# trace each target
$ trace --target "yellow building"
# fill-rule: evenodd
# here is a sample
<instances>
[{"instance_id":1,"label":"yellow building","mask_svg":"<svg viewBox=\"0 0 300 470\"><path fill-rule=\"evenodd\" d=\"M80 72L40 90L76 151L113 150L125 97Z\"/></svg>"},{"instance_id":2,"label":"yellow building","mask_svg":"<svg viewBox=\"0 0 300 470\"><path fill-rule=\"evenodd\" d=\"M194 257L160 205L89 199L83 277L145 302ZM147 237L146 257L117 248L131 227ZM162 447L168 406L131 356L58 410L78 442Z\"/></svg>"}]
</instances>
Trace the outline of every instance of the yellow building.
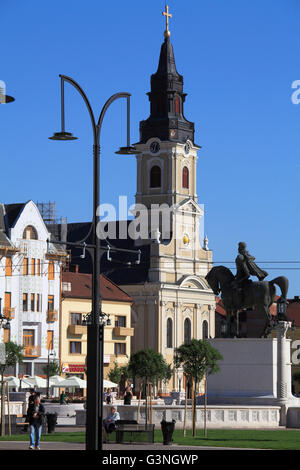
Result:
<instances>
[{"instance_id":1,"label":"yellow building","mask_svg":"<svg viewBox=\"0 0 300 470\"><path fill-rule=\"evenodd\" d=\"M92 278L91 274L87 274L75 272L64 272L62 278L62 289L60 329L60 356L62 372L66 377L75 375L86 380L85 369L87 350L87 326L83 326L83 321L86 315L91 312L92 304ZM110 326L106 325L104 329L104 378L107 378L108 373L116 361L119 365L124 365L128 362L130 355L131 336L134 334L134 330L131 326L131 308L132 300L130 296L109 280L105 276L101 275L101 279L100 286L102 302L102 311L109 316L111 322Z\"/></svg>"}]
</instances>

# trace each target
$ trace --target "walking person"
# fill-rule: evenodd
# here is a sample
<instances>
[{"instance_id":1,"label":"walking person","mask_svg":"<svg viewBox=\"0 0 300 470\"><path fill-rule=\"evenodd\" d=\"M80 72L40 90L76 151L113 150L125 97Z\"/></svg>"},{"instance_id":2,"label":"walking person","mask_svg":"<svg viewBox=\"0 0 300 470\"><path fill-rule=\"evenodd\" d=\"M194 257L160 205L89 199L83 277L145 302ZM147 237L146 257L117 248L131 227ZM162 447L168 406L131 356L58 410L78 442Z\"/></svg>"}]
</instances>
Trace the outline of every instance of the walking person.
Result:
<instances>
[{"instance_id":1,"label":"walking person","mask_svg":"<svg viewBox=\"0 0 300 470\"><path fill-rule=\"evenodd\" d=\"M28 423L29 421L29 412L30 408L34 403L36 397L36 393L34 388L30 388L29 392L30 392L29 398L28 399L28 403L25 420L25 423ZM25 433L27 430L29 425L25 424L23 430Z\"/></svg>"},{"instance_id":2,"label":"walking person","mask_svg":"<svg viewBox=\"0 0 300 470\"><path fill-rule=\"evenodd\" d=\"M30 406L29 411L30 436L30 444L29 449L34 449L38 450L40 449L39 445L42 431L42 426L45 413L45 407L41 404L40 399L39 393L37 393L34 403Z\"/></svg>"},{"instance_id":3,"label":"walking person","mask_svg":"<svg viewBox=\"0 0 300 470\"><path fill-rule=\"evenodd\" d=\"M131 387L129 386L127 386L125 390L124 399L124 405L131 405L131 402L133 394L131 390Z\"/></svg>"}]
</instances>

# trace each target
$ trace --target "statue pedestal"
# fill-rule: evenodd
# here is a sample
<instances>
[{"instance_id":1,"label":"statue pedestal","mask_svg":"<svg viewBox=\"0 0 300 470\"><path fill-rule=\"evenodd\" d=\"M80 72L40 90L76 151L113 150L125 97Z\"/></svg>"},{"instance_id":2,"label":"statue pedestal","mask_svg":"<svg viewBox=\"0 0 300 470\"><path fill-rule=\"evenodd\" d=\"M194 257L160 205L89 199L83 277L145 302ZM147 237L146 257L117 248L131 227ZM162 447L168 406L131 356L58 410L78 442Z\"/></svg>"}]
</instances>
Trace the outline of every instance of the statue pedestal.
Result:
<instances>
[{"instance_id":1,"label":"statue pedestal","mask_svg":"<svg viewBox=\"0 0 300 470\"><path fill-rule=\"evenodd\" d=\"M287 322L279 322L277 330L278 339L266 338L211 339L210 344L221 352L224 361L219 361L220 371L213 375L208 376L207 390L208 394L208 403L215 404L241 404L272 405L300 406L300 400L294 397L291 392L291 375L290 346L291 340L287 339L285 335L288 327Z\"/></svg>"}]
</instances>

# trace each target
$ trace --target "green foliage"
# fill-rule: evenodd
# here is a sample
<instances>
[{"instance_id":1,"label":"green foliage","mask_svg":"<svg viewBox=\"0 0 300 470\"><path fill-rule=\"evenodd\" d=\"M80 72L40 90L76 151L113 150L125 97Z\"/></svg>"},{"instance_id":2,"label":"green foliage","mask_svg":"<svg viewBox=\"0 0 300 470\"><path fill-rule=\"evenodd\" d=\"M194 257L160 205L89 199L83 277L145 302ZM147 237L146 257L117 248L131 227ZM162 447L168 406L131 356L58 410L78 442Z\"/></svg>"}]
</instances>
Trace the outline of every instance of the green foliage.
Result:
<instances>
[{"instance_id":1,"label":"green foliage","mask_svg":"<svg viewBox=\"0 0 300 470\"><path fill-rule=\"evenodd\" d=\"M114 365L114 367L109 371L108 376L109 380L115 383L120 384L122 378L124 378L125 381L130 378L130 373L127 365L123 366L119 366L115 360Z\"/></svg>"},{"instance_id":2,"label":"green foliage","mask_svg":"<svg viewBox=\"0 0 300 470\"><path fill-rule=\"evenodd\" d=\"M219 351L212 347L209 341L192 339L190 344L184 344L175 349L174 362L176 368L182 367L185 373L193 378L196 384L201 382L205 375L215 373L219 371L219 367L217 363L218 360L222 360L223 358Z\"/></svg>"},{"instance_id":3,"label":"green foliage","mask_svg":"<svg viewBox=\"0 0 300 470\"><path fill-rule=\"evenodd\" d=\"M60 367L58 362L56 361L53 361L49 362L49 377L56 375L60 375ZM43 373L46 375L48 375L48 366L47 364L44 368L43 366Z\"/></svg>"},{"instance_id":4,"label":"green foliage","mask_svg":"<svg viewBox=\"0 0 300 470\"><path fill-rule=\"evenodd\" d=\"M108 376L109 380L115 383L119 384L121 380L122 375L122 371L120 366L116 363L118 362L114 362L114 367L109 371Z\"/></svg>"},{"instance_id":5,"label":"green foliage","mask_svg":"<svg viewBox=\"0 0 300 470\"><path fill-rule=\"evenodd\" d=\"M13 342L10 341L5 343L5 362L6 363L1 366L1 372L4 374L6 368L9 367L14 366L18 363L22 363L23 361L23 353L22 355L23 346L20 346Z\"/></svg>"},{"instance_id":6,"label":"green foliage","mask_svg":"<svg viewBox=\"0 0 300 470\"><path fill-rule=\"evenodd\" d=\"M145 384L152 383L157 383L157 381L164 379L168 366L161 354L151 349L144 349L135 353L131 356L130 361L128 367L129 373L134 377L141 379Z\"/></svg>"}]
</instances>

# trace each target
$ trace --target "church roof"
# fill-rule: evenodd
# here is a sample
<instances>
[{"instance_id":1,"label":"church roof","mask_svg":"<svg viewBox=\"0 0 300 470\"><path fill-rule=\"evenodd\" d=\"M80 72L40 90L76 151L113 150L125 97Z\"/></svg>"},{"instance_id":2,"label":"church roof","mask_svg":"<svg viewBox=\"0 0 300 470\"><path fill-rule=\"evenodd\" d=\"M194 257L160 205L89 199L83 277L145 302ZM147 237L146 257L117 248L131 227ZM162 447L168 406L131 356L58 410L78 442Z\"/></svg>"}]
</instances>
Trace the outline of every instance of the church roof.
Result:
<instances>
[{"instance_id":1,"label":"church roof","mask_svg":"<svg viewBox=\"0 0 300 470\"><path fill-rule=\"evenodd\" d=\"M153 137L159 138L162 141L171 141L185 143L188 139L194 142L194 123L190 122L184 117L183 106L186 95L183 91L183 76L178 73L176 68L174 52L169 36L166 36L161 48L158 67L156 73L152 74L151 79L151 90L148 94L150 103L150 115L148 119L140 122L140 143L145 143L149 139Z\"/></svg>"},{"instance_id":2,"label":"church roof","mask_svg":"<svg viewBox=\"0 0 300 470\"><path fill-rule=\"evenodd\" d=\"M133 240L129 237L125 239L108 237L106 240L101 240L100 244L101 248L101 262L100 267L101 273L107 276L110 280L119 285L145 283L148 279L148 274L150 259L150 245L145 245L136 247ZM84 242L91 245L93 241L92 226L92 222L82 222L78 223L67 223L67 242ZM78 266L79 272L84 273L92 273L92 260L91 256L87 251L84 258L82 256L84 248L67 245L67 249L71 249L71 264ZM119 234L119 228L121 223L127 225L132 221L116 221L116 233ZM55 227L48 226L49 230L54 229L55 233L60 232L60 225ZM118 248L122 250L131 250L135 253L131 253L120 251L113 251L113 248ZM140 264L136 264L138 257L137 253L140 248L141 252ZM107 248L108 242L112 249L109 254L111 261L108 259ZM107 225L103 223L102 228L104 232L107 230Z\"/></svg>"}]
</instances>

